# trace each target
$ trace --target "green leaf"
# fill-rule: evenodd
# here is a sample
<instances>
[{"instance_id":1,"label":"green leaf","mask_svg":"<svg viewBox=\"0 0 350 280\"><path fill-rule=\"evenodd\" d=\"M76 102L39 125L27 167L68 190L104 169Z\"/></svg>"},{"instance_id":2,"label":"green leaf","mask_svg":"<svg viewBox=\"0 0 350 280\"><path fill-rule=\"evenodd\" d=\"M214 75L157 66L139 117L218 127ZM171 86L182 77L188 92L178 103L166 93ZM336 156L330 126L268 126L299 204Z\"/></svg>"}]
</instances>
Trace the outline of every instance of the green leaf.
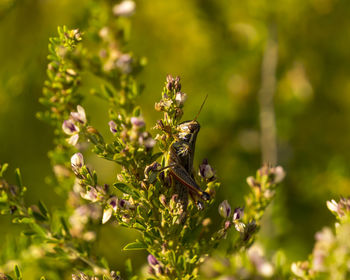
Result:
<instances>
[{"instance_id":1,"label":"green leaf","mask_svg":"<svg viewBox=\"0 0 350 280\"><path fill-rule=\"evenodd\" d=\"M64 217L60 217L60 221L66 234L68 235L66 236L71 236L70 233L67 223Z\"/></svg>"},{"instance_id":2,"label":"green leaf","mask_svg":"<svg viewBox=\"0 0 350 280\"><path fill-rule=\"evenodd\" d=\"M33 211L33 212L32 214L35 219L36 220L41 222L49 220L47 218L47 217L38 212Z\"/></svg>"},{"instance_id":3,"label":"green leaf","mask_svg":"<svg viewBox=\"0 0 350 280\"><path fill-rule=\"evenodd\" d=\"M46 237L47 233L46 232L42 227L35 223L32 223L31 226L34 231L40 236L42 237Z\"/></svg>"},{"instance_id":4,"label":"green leaf","mask_svg":"<svg viewBox=\"0 0 350 280\"><path fill-rule=\"evenodd\" d=\"M102 257L100 263L101 261L102 266L107 269L109 270L109 265L107 261L104 257Z\"/></svg>"},{"instance_id":5,"label":"green leaf","mask_svg":"<svg viewBox=\"0 0 350 280\"><path fill-rule=\"evenodd\" d=\"M132 277L133 273L132 274L133 269L132 268L132 264L130 259L127 259L125 263L125 268L126 266L125 271L128 279L130 279Z\"/></svg>"},{"instance_id":6,"label":"green leaf","mask_svg":"<svg viewBox=\"0 0 350 280\"><path fill-rule=\"evenodd\" d=\"M17 217L13 219L12 222L15 223L31 224L35 221L33 220L35 219L26 217L20 218L22 217Z\"/></svg>"},{"instance_id":7,"label":"green leaf","mask_svg":"<svg viewBox=\"0 0 350 280\"><path fill-rule=\"evenodd\" d=\"M0 173L0 178L3 178L4 174L6 171L8 167L8 165L9 164L5 163L1 166Z\"/></svg>"},{"instance_id":8,"label":"green leaf","mask_svg":"<svg viewBox=\"0 0 350 280\"><path fill-rule=\"evenodd\" d=\"M124 250L140 250L147 249L147 245L143 242L136 240L136 242L130 243L126 245L123 249Z\"/></svg>"},{"instance_id":9,"label":"green leaf","mask_svg":"<svg viewBox=\"0 0 350 280\"><path fill-rule=\"evenodd\" d=\"M22 278L22 273L18 265L16 264L14 268L15 272L15 273L17 280L21 280Z\"/></svg>"},{"instance_id":10,"label":"green leaf","mask_svg":"<svg viewBox=\"0 0 350 280\"><path fill-rule=\"evenodd\" d=\"M116 93L109 85L103 84L105 85L101 85L101 90L104 95L109 98L113 98L116 94Z\"/></svg>"},{"instance_id":11,"label":"green leaf","mask_svg":"<svg viewBox=\"0 0 350 280\"><path fill-rule=\"evenodd\" d=\"M20 233L23 235L28 236L34 235L36 233L33 231L25 231Z\"/></svg>"},{"instance_id":12,"label":"green leaf","mask_svg":"<svg viewBox=\"0 0 350 280\"><path fill-rule=\"evenodd\" d=\"M22 182L22 178L21 173L19 168L16 168L15 173L16 178L17 182L17 184L21 189L23 185Z\"/></svg>"},{"instance_id":13,"label":"green leaf","mask_svg":"<svg viewBox=\"0 0 350 280\"><path fill-rule=\"evenodd\" d=\"M136 106L133 111L133 114L132 115L136 117L139 117L141 113L141 109L140 106Z\"/></svg>"},{"instance_id":14,"label":"green leaf","mask_svg":"<svg viewBox=\"0 0 350 280\"><path fill-rule=\"evenodd\" d=\"M146 229L144 225L143 226L140 222L136 222L134 225L134 229L135 228L141 231L145 231L145 229Z\"/></svg>"},{"instance_id":15,"label":"green leaf","mask_svg":"<svg viewBox=\"0 0 350 280\"><path fill-rule=\"evenodd\" d=\"M48 212L47 208L44 203L40 200L39 199L38 206L40 210L42 215L46 217L48 216Z\"/></svg>"},{"instance_id":16,"label":"green leaf","mask_svg":"<svg viewBox=\"0 0 350 280\"><path fill-rule=\"evenodd\" d=\"M117 183L115 183L114 186L115 187L119 190L126 194L128 194L135 197L139 197L139 196L135 191L131 189L131 187L123 183L119 182Z\"/></svg>"}]
</instances>

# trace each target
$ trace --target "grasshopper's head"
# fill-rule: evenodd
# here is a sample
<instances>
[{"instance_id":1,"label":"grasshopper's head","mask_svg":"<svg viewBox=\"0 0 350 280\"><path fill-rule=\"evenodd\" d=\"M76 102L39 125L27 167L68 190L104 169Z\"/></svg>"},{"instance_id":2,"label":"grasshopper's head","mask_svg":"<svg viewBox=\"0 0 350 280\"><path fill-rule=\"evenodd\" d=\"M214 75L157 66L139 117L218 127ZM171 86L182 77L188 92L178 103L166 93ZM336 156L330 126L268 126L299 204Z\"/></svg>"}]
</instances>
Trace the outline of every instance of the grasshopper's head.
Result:
<instances>
[{"instance_id":1,"label":"grasshopper's head","mask_svg":"<svg viewBox=\"0 0 350 280\"><path fill-rule=\"evenodd\" d=\"M190 143L195 141L198 133L200 129L200 124L195 120L190 120L192 121L187 121L183 122L177 126L178 132L178 137L182 140L187 142Z\"/></svg>"},{"instance_id":2,"label":"grasshopper's head","mask_svg":"<svg viewBox=\"0 0 350 280\"><path fill-rule=\"evenodd\" d=\"M196 120L198 117L203 107L208 96L207 94L197 114L193 120L180 123L177 127L178 133L178 138L189 143L190 144L194 147L197 135L200 129L200 125Z\"/></svg>"}]
</instances>

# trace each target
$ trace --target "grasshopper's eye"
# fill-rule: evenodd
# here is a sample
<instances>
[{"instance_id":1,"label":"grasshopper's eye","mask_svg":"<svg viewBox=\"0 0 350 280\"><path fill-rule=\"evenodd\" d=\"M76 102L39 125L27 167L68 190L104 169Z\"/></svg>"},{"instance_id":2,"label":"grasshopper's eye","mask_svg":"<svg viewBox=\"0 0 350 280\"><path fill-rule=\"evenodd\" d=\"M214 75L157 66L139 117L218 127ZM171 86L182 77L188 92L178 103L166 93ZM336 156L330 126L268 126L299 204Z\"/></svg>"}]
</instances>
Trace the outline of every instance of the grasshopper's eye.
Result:
<instances>
[{"instance_id":1,"label":"grasshopper's eye","mask_svg":"<svg viewBox=\"0 0 350 280\"><path fill-rule=\"evenodd\" d=\"M200 127L198 123L194 122L195 123L191 123L188 125L188 129L189 129L191 133L196 132L194 131L199 130Z\"/></svg>"}]
</instances>

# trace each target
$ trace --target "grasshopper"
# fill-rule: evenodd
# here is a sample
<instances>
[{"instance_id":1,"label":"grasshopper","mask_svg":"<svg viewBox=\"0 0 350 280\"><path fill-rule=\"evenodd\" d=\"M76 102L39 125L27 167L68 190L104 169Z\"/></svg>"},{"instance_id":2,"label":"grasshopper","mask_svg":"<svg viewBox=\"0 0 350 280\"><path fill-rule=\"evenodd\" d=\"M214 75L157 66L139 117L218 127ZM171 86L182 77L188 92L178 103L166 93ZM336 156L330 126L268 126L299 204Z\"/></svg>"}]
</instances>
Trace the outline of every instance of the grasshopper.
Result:
<instances>
[{"instance_id":1,"label":"grasshopper","mask_svg":"<svg viewBox=\"0 0 350 280\"><path fill-rule=\"evenodd\" d=\"M175 189L175 193L178 195L178 199L185 210L188 204L188 195L190 195L192 199L196 204L199 210L203 208L203 204L198 198L204 201L210 200L210 195L199 187L194 178L193 166L193 162L195 149L195 145L198 133L200 129L200 125L196 120L207 98L206 97L199 111L193 120L183 122L176 126L177 133L174 137L174 141L170 145L167 160L167 165L169 169L169 173Z\"/></svg>"}]
</instances>

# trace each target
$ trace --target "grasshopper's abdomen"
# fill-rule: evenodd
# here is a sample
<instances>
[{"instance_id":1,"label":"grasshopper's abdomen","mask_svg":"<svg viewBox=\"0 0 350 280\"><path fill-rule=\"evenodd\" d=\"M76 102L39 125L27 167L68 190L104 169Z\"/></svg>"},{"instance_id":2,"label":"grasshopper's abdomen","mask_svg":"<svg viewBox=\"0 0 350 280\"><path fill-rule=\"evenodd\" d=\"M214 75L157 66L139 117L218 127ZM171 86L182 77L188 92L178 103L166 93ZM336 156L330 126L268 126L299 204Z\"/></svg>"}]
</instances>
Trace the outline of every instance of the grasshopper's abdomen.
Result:
<instances>
[{"instance_id":1,"label":"grasshopper's abdomen","mask_svg":"<svg viewBox=\"0 0 350 280\"><path fill-rule=\"evenodd\" d=\"M193 169L194 143L179 139L174 141L171 145L169 150L168 161L168 165L170 168L170 174L173 178L174 192L178 195L178 199L182 206L184 210L187 208L188 202L188 195L191 194L191 196L196 203L199 204L196 198L200 198L204 200L209 200L210 196L205 192L203 192L196 182L193 175ZM193 135L189 138L195 141L196 137Z\"/></svg>"}]
</instances>

